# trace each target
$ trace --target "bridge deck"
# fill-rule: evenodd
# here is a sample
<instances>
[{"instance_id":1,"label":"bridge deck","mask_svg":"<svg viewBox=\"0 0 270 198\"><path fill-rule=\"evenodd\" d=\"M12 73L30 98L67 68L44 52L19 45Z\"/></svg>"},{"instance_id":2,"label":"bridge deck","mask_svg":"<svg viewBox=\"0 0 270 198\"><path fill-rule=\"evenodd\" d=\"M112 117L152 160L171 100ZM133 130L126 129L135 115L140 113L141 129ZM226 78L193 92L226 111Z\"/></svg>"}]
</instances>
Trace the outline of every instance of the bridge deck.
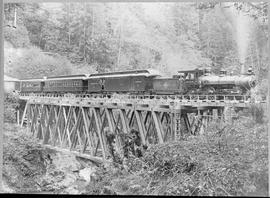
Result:
<instances>
[{"instance_id":1,"label":"bridge deck","mask_svg":"<svg viewBox=\"0 0 270 198\"><path fill-rule=\"evenodd\" d=\"M46 104L65 105L81 106L90 107L96 106L98 107L106 105L107 107L114 108L127 108L127 109L136 107L138 109L142 108L143 109L147 108L163 110L170 110L176 107L180 106L188 108L197 107L195 108L224 107L226 106L231 107L239 107L246 108L252 105L261 105L266 106L266 99L257 100L253 100L249 97L245 96L233 95L187 95L175 96L161 95L157 96L139 95L120 95L106 96L102 95L80 94L73 95L61 94L21 94L20 99L28 101L32 103Z\"/></svg>"}]
</instances>

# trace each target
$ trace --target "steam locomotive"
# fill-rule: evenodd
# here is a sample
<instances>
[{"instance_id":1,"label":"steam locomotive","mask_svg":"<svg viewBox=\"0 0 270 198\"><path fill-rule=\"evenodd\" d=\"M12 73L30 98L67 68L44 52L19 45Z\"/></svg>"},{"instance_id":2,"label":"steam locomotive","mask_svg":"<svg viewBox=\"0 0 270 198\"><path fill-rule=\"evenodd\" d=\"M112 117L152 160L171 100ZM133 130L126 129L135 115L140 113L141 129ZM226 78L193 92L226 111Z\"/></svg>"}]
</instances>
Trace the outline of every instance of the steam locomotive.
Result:
<instances>
[{"instance_id":1,"label":"steam locomotive","mask_svg":"<svg viewBox=\"0 0 270 198\"><path fill-rule=\"evenodd\" d=\"M120 94L124 93L126 94L169 95L182 94L180 95L191 94L247 94L256 85L255 76L250 67L246 74L238 75L227 75L226 71L221 70L219 75L214 74L213 75L209 69L199 69L184 71L179 71L178 74L168 78L161 75L158 71L151 69L127 71L92 74L46 77L39 79L28 79L20 80L16 86L16 90L22 93L92 93L111 94L116 93Z\"/></svg>"}]
</instances>

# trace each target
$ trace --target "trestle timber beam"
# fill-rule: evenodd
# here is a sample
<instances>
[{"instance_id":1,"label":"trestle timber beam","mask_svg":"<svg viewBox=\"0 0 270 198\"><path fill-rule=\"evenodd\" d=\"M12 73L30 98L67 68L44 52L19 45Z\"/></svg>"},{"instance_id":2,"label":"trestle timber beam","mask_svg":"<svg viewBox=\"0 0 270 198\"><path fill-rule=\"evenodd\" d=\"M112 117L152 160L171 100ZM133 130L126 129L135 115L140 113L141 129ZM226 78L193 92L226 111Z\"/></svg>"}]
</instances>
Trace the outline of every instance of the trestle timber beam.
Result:
<instances>
[{"instance_id":1,"label":"trestle timber beam","mask_svg":"<svg viewBox=\"0 0 270 198\"><path fill-rule=\"evenodd\" d=\"M142 145L162 143L169 141L175 141L184 137L184 134L191 135L202 133L202 127L207 126L207 122L214 116L213 109L217 109L217 116L222 117L223 108L200 107L190 106L178 104L154 106L154 104L140 104L122 103L106 104L106 100L102 103L82 102L78 101L74 102L70 101L54 101L50 99L49 101L35 100L30 100L26 103L21 123L22 127L26 117L28 129L32 132L34 136L41 140L43 144L50 145L92 156L99 157L105 161L110 154L109 149L109 143L107 137L108 133L113 133L115 138L115 147L120 153L121 147L125 144L123 136L130 134L132 128L138 131Z\"/></svg>"}]
</instances>

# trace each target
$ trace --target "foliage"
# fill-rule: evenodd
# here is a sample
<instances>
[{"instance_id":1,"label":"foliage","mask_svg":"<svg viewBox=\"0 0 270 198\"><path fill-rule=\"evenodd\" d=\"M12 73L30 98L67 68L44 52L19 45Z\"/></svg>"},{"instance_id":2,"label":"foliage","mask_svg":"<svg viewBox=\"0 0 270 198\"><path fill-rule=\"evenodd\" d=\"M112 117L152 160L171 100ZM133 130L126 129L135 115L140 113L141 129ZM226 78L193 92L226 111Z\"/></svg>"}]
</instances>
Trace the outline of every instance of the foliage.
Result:
<instances>
[{"instance_id":1,"label":"foliage","mask_svg":"<svg viewBox=\"0 0 270 198\"><path fill-rule=\"evenodd\" d=\"M28 37L28 32L25 26L21 25L20 25L15 28L11 26L12 27L8 26L4 27L4 37L6 40L7 41L11 43L14 47L18 48L22 48L29 47L30 45L30 41Z\"/></svg>"},{"instance_id":2,"label":"foliage","mask_svg":"<svg viewBox=\"0 0 270 198\"><path fill-rule=\"evenodd\" d=\"M175 142L169 142L164 144L151 146L142 158L130 159L128 163L128 172L115 167L100 168L95 185L89 184L87 193L101 194L105 194L154 195L180 195L219 196L256 195L267 196L268 192L268 154L267 133L266 126L261 124L256 124L251 118L243 118L233 125L220 125L220 123L213 123L205 134L196 137L192 136L185 141Z\"/></svg>"},{"instance_id":3,"label":"foliage","mask_svg":"<svg viewBox=\"0 0 270 198\"><path fill-rule=\"evenodd\" d=\"M10 24L17 21L17 28L5 27L5 39L10 42L16 47L28 46L29 40L32 45L38 46L43 51L61 55L65 57L78 68L84 69L73 69L71 73L81 71L99 72L129 69L155 68L167 75L171 75L182 69L192 69L199 67L211 66L214 72L218 72L222 68L232 71L237 75L240 71L240 65L237 46L237 39L235 33L235 18L227 14L232 10L249 13L254 19L251 26L250 42L247 50L246 65L252 65L258 79L266 78L268 58L267 51L267 36L266 21L262 22L266 15L266 3L231 3L207 2L203 3L157 3L153 5L142 3L115 4L75 3L60 3L48 4L44 3L18 4L5 4L5 23ZM18 13L15 19L15 9Z\"/></svg>"},{"instance_id":4,"label":"foliage","mask_svg":"<svg viewBox=\"0 0 270 198\"><path fill-rule=\"evenodd\" d=\"M14 122L12 123L16 122L16 110L18 109L19 105L19 99L18 95L17 95L13 93L5 93L4 98L4 122Z\"/></svg>"},{"instance_id":5,"label":"foliage","mask_svg":"<svg viewBox=\"0 0 270 198\"><path fill-rule=\"evenodd\" d=\"M258 104L251 104L249 108L243 110L243 111L239 113L239 116L248 116L252 118L255 123L261 124L265 123L267 119L266 114L265 108L262 105Z\"/></svg>"},{"instance_id":6,"label":"foliage","mask_svg":"<svg viewBox=\"0 0 270 198\"><path fill-rule=\"evenodd\" d=\"M209 58L201 56L201 51L195 48L199 41L195 32L196 30L196 13L187 11L190 9L194 10L194 4L179 5L175 4L157 4L156 9L160 10L162 14L158 16L167 20L174 18L173 23L164 23L164 21L155 21L153 15L149 18L147 10L149 6L142 4L109 4L107 5L83 3L59 3L54 5L53 9L46 4L34 4L22 4L16 5L10 4L11 9L7 9L5 13L7 21L14 21L14 9L20 5L22 9L17 9L18 20L18 24L23 25L28 30L28 35L23 35L34 45L38 46L44 51L55 53L65 56L74 64L86 64L90 67L96 64L96 71L100 72L126 69L155 68L159 69L163 72L171 74L177 70L186 67L195 67L204 64L209 64ZM165 69L164 65L168 66L169 70ZM185 15L180 13L185 11Z\"/></svg>"},{"instance_id":7,"label":"foliage","mask_svg":"<svg viewBox=\"0 0 270 198\"><path fill-rule=\"evenodd\" d=\"M43 78L44 76L53 75L61 75L70 74L72 66L70 62L65 58L60 56L53 56L47 55L43 53L39 49L35 47L30 48L22 51L20 56L12 62L9 66L9 67L13 69L9 72L11 73L16 77L20 79L27 78Z\"/></svg>"}]
</instances>

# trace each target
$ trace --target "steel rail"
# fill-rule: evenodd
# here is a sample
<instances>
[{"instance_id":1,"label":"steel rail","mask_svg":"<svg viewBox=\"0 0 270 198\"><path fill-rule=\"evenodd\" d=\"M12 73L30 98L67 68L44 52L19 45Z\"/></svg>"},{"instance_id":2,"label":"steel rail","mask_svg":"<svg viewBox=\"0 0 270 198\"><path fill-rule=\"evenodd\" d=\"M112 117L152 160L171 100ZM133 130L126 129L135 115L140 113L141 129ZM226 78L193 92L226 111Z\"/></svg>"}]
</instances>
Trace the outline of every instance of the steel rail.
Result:
<instances>
[{"instance_id":1,"label":"steel rail","mask_svg":"<svg viewBox=\"0 0 270 198\"><path fill-rule=\"evenodd\" d=\"M152 101L150 100L156 101L158 100L162 102L162 101L171 102L169 101L186 102L207 102L207 103L211 102L234 103L248 103L252 104L261 103L266 103L266 97L264 98L258 98L256 99L249 96L243 95L135 95L113 94L112 95L106 94L79 94L47 93L19 93L20 98L25 100L33 98L51 98L74 99L83 99L88 98L93 100L97 99L116 100L147 100Z\"/></svg>"}]
</instances>

